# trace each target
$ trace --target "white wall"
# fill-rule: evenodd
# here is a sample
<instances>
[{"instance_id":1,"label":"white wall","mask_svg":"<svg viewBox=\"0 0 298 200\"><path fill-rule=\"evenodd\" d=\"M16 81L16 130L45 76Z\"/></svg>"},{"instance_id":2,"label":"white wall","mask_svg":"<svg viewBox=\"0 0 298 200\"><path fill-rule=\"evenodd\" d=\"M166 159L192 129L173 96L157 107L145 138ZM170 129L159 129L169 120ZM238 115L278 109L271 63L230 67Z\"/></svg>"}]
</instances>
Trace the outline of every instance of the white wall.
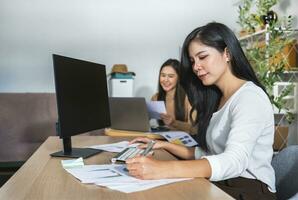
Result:
<instances>
[{"instance_id":1,"label":"white wall","mask_svg":"<svg viewBox=\"0 0 298 200\"><path fill-rule=\"evenodd\" d=\"M236 32L240 30L237 22L239 0L115 0L0 0L0 92L54 92L52 59L51 55L55 53L100 63L107 65L107 72L111 71L111 66L116 63L124 63L128 65L130 70L136 72L135 87L135 95L148 98L156 92L158 71L161 64L168 58L179 58L179 48L187 34L195 28L213 20L224 23L232 28ZM275 9L279 15L290 14L296 17L293 25L298 28L297 21L298 0L280 0L280 4Z\"/></svg>"},{"instance_id":2,"label":"white wall","mask_svg":"<svg viewBox=\"0 0 298 200\"><path fill-rule=\"evenodd\" d=\"M179 48L182 44L185 37L190 31L197 27L213 20L224 23L236 31L238 27L236 23L238 15L237 10L237 0L187 0L103 0L0 0L0 92L54 92L52 61L51 54L55 53L105 64L108 73L114 63L124 63L128 65L130 70L136 72L135 87L135 95L149 97L156 91L158 70L161 64L168 58L179 58ZM298 10L298 2L292 0L282 6L290 14L288 5L295 4L290 6L291 11Z\"/></svg>"}]
</instances>

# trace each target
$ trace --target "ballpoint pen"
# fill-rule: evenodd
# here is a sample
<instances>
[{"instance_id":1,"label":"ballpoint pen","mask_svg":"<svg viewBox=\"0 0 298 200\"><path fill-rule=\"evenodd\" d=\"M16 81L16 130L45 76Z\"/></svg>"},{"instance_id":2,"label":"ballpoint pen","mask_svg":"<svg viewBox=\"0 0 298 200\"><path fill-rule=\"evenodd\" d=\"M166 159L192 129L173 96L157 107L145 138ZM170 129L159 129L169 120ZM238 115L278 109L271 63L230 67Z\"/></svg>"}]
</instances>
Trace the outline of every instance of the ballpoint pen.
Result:
<instances>
[{"instance_id":1,"label":"ballpoint pen","mask_svg":"<svg viewBox=\"0 0 298 200\"><path fill-rule=\"evenodd\" d=\"M142 156L146 156L152 149L154 145L156 142L155 140L151 140L148 144L146 149L141 153Z\"/></svg>"}]
</instances>

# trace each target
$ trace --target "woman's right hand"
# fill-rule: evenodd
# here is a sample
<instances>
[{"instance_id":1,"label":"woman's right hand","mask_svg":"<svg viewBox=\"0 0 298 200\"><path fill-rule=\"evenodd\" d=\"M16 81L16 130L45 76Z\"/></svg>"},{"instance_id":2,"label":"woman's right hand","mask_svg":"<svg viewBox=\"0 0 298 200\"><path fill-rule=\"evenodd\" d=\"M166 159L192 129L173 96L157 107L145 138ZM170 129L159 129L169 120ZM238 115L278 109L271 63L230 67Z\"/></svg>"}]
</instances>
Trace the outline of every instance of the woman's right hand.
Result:
<instances>
[{"instance_id":1,"label":"woman's right hand","mask_svg":"<svg viewBox=\"0 0 298 200\"><path fill-rule=\"evenodd\" d=\"M129 145L135 143L140 143L142 144L138 145L138 148L142 148L142 149L146 148L148 143L152 141L154 139L152 139L145 137L139 137L137 138L136 138L129 142ZM153 149L160 149L164 147L167 142L166 141L156 140L155 141L155 145L154 143Z\"/></svg>"}]
</instances>

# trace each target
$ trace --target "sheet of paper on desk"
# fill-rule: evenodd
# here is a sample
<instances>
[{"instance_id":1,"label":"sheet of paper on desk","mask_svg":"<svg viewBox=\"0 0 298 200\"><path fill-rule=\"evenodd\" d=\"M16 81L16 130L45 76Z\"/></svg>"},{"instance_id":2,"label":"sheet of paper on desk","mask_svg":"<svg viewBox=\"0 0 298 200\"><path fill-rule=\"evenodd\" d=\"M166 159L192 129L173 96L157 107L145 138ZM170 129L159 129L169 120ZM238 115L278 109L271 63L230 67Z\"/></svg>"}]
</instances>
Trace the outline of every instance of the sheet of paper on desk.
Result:
<instances>
[{"instance_id":1,"label":"sheet of paper on desk","mask_svg":"<svg viewBox=\"0 0 298 200\"><path fill-rule=\"evenodd\" d=\"M112 182L107 181L107 182L103 180L95 183L97 185L107 187L111 189L120 191L125 193L129 193L141 191L168 184L182 181L189 180L189 178L173 179L150 180L142 180L131 177L127 178L119 177L114 177Z\"/></svg>"},{"instance_id":2,"label":"sheet of paper on desk","mask_svg":"<svg viewBox=\"0 0 298 200\"><path fill-rule=\"evenodd\" d=\"M112 177L121 176L121 174L114 170L114 166L113 166L109 164L107 165L85 165L85 166L80 168L76 168L66 169L66 171L73 175L83 183L95 183L95 182L104 178Z\"/></svg>"},{"instance_id":3,"label":"sheet of paper on desk","mask_svg":"<svg viewBox=\"0 0 298 200\"><path fill-rule=\"evenodd\" d=\"M188 133L181 131L167 131L165 132L158 132L154 133L157 134L161 135L170 142L173 143L190 147L198 145L197 144L197 143Z\"/></svg>"},{"instance_id":4,"label":"sheet of paper on desk","mask_svg":"<svg viewBox=\"0 0 298 200\"><path fill-rule=\"evenodd\" d=\"M124 150L125 148L130 147L134 147L140 144L135 143L135 144L128 145L129 143L129 141L122 141L120 142L108 144L98 145L89 146L88 148L92 148L101 150L105 151L118 153Z\"/></svg>"},{"instance_id":5,"label":"sheet of paper on desk","mask_svg":"<svg viewBox=\"0 0 298 200\"><path fill-rule=\"evenodd\" d=\"M116 190L127 193L135 192L153 188L155 187L181 181L190 180L191 178L168 179L150 180L145 180L137 179L133 177L129 176L128 172L125 170L125 165L117 165L119 166L115 166L115 170L122 174L127 176L129 178L123 179L119 177L113 177L114 181L112 182L103 182L103 181L94 183L97 185L105 186L110 188Z\"/></svg>"},{"instance_id":6,"label":"sheet of paper on desk","mask_svg":"<svg viewBox=\"0 0 298 200\"><path fill-rule=\"evenodd\" d=\"M93 184L106 187L123 192L128 193L140 191L167 184L176 182L181 181L189 180L189 178L177 179L172 179L150 180L143 180L137 179L128 175L128 173L125 169L125 165L120 165L111 164L107 165L86 165L81 168L76 168L66 169L66 171L73 175L83 183Z\"/></svg>"},{"instance_id":7,"label":"sheet of paper on desk","mask_svg":"<svg viewBox=\"0 0 298 200\"><path fill-rule=\"evenodd\" d=\"M148 101L146 102L149 115L149 118L158 119L160 119L160 114L162 113L166 113L166 110L164 101Z\"/></svg>"}]
</instances>

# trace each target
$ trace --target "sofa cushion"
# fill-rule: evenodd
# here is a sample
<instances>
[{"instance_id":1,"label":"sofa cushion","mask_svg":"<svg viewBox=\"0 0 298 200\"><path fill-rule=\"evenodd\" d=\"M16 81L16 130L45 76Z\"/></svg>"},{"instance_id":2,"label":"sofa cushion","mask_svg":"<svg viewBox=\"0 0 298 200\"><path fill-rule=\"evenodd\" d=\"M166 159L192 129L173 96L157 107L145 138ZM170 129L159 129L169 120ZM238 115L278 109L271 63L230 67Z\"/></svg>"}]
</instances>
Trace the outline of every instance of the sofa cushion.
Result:
<instances>
[{"instance_id":1,"label":"sofa cushion","mask_svg":"<svg viewBox=\"0 0 298 200\"><path fill-rule=\"evenodd\" d=\"M57 116L56 97L54 93L1 93L0 96L0 162L21 161L27 160L32 154L47 137L56 135L55 127L55 123L57 120Z\"/></svg>"}]
</instances>

